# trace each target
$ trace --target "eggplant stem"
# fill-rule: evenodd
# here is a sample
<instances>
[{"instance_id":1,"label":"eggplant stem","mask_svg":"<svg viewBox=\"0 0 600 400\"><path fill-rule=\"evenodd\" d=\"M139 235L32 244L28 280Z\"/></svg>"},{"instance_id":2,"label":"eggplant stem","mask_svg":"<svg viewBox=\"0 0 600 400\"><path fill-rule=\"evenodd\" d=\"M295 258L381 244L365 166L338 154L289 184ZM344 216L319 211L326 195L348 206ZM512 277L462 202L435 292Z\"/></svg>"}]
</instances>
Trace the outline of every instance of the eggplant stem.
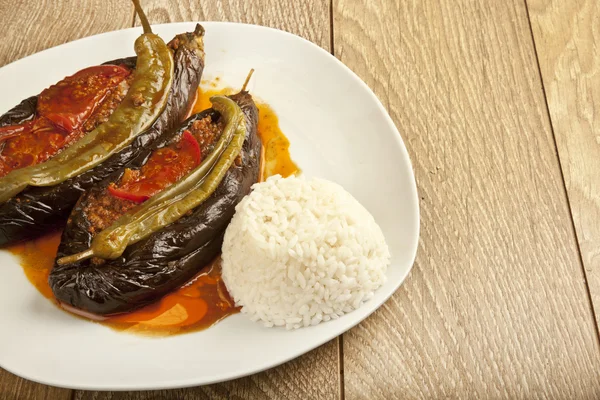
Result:
<instances>
[{"instance_id":1,"label":"eggplant stem","mask_svg":"<svg viewBox=\"0 0 600 400\"><path fill-rule=\"evenodd\" d=\"M132 0L135 10L139 17L145 34L151 34L152 30L148 20L139 2L139 0Z\"/></svg>"},{"instance_id":2,"label":"eggplant stem","mask_svg":"<svg viewBox=\"0 0 600 400\"><path fill-rule=\"evenodd\" d=\"M194 31L194 35L199 36L203 36L205 32L205 29L200 24L196 24L195 30Z\"/></svg>"},{"instance_id":3,"label":"eggplant stem","mask_svg":"<svg viewBox=\"0 0 600 400\"><path fill-rule=\"evenodd\" d=\"M78 253L68 256L63 257L57 260L57 264L60 265L64 265L73 263L85 260L94 256L94 252L91 248L79 253Z\"/></svg>"},{"instance_id":4,"label":"eggplant stem","mask_svg":"<svg viewBox=\"0 0 600 400\"><path fill-rule=\"evenodd\" d=\"M249 74L248 74L241 90L242 92L247 90L246 89L246 88L255 70L252 68L249 72Z\"/></svg>"}]
</instances>

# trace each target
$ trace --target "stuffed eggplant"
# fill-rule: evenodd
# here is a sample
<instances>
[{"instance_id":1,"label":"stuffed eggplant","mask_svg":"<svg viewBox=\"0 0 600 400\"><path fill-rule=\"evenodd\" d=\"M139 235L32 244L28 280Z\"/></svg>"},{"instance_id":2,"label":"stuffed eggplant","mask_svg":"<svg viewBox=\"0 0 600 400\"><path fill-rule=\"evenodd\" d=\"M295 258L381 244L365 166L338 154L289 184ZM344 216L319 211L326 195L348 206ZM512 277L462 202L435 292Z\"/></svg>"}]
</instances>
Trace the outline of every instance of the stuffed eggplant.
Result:
<instances>
[{"instance_id":1,"label":"stuffed eggplant","mask_svg":"<svg viewBox=\"0 0 600 400\"><path fill-rule=\"evenodd\" d=\"M111 122L109 118L114 116L108 106L98 110L99 118L86 120L87 126L95 130L66 149L59 149L56 156L41 164L17 169L3 178L1 182L19 174L26 174L30 168L37 168L36 174L28 174L29 181L13 179L9 184L2 183L3 194L9 199L0 199L0 245L37 236L63 223L83 191L121 171L127 166L136 167L143 162L147 147L165 136L186 117L193 104L204 67L203 28L198 24L194 32L177 35L166 47L172 60L172 70L168 78L170 82L164 94L158 93L153 98L164 97L164 105L152 109L157 117L144 116L134 123L112 130L121 131L128 129L128 138L122 141L114 141L112 151L100 155L97 149L107 147L99 146L93 147L89 136ZM38 119L41 96L28 98L0 118L0 126L9 126L29 124ZM144 92L152 82L143 82L138 82L138 92L131 93L132 89L126 92L132 107L138 107L135 111L146 107L144 96L149 96L153 93ZM115 60L104 64L114 66L127 71L134 70L141 54L136 57ZM105 130L106 137L113 141L110 130ZM39 180L36 186L31 185L31 180ZM144 121L149 128L141 130L146 126L138 121ZM69 159L66 155L67 151L73 153ZM114 106L117 101L113 101L108 104ZM124 97L121 89L119 96ZM0 127L0 141L2 132Z\"/></svg>"},{"instance_id":2,"label":"stuffed eggplant","mask_svg":"<svg viewBox=\"0 0 600 400\"><path fill-rule=\"evenodd\" d=\"M133 77L131 65L106 64L83 69L42 91L39 95L27 99L0 118L0 178L13 170L44 162L103 123L121 102L130 85Z\"/></svg>"},{"instance_id":3,"label":"stuffed eggplant","mask_svg":"<svg viewBox=\"0 0 600 400\"><path fill-rule=\"evenodd\" d=\"M136 170L125 168L111 180L107 180L87 191L80 199L70 215L59 246L56 264L50 274L49 283L57 300L66 308L88 316L105 316L129 312L156 301L192 278L219 253L225 230L234 213L236 206L259 178L261 142L257 134L258 111L249 93L243 90L238 94L220 99L222 104L230 102L238 108L241 118L235 133L231 134L231 126L236 123L232 116L232 108L217 107L213 98L213 108L191 117L169 135L143 151L145 162ZM225 143L228 133L231 138L229 144Z\"/></svg>"}]
</instances>

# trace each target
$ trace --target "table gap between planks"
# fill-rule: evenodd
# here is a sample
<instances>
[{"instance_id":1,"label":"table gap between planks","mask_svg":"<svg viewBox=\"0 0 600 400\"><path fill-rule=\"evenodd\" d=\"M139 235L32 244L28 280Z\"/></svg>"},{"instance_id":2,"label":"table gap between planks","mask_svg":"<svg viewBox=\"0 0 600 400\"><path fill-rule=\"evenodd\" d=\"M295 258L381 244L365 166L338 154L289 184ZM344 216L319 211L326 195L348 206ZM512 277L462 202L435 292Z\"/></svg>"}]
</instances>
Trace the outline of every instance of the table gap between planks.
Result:
<instances>
[{"instance_id":1,"label":"table gap between planks","mask_svg":"<svg viewBox=\"0 0 600 400\"><path fill-rule=\"evenodd\" d=\"M346 334L289 363L256 375L224 383L196 388L153 392L87 392L54 388L29 382L0 369L0 398L75 399L334 398L597 398L600 394L600 352L592 304L600 300L600 278L594 241L600 238L598 195L598 139L594 136L597 58L594 43L599 5L590 0L564 4L556 0L463 1L377 0L256 1L224 0L209 2L163 0L142 0L152 23L204 20L230 20L266 25L295 33L327 49L357 73L377 94L397 125L411 155L421 198L421 239L416 265L404 285L379 311ZM0 42L0 65L74 39L137 24L132 7L124 0L49 1L0 1L0 15L7 40Z\"/></svg>"}]
</instances>

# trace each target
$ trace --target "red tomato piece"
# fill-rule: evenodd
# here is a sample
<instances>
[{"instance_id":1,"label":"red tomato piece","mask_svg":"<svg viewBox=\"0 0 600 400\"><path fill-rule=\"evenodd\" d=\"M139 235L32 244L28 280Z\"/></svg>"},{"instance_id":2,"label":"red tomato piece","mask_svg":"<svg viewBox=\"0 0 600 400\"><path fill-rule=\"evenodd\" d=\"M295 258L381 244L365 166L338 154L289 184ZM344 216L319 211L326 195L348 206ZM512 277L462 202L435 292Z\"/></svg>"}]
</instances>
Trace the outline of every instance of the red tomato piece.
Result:
<instances>
[{"instance_id":1,"label":"red tomato piece","mask_svg":"<svg viewBox=\"0 0 600 400\"><path fill-rule=\"evenodd\" d=\"M153 153L146 164L138 171L127 170L119 184L111 184L108 188L109 193L115 197L140 203L179 180L199 164L201 160L201 150L197 141L190 132L185 130L178 143L158 150Z\"/></svg>"},{"instance_id":2,"label":"red tomato piece","mask_svg":"<svg viewBox=\"0 0 600 400\"><path fill-rule=\"evenodd\" d=\"M141 203L148 199L150 196L143 194L137 194L129 192L125 189L121 189L117 188L114 184L110 184L108 188L109 193L113 196L119 198L132 201L137 203Z\"/></svg>"},{"instance_id":3,"label":"red tomato piece","mask_svg":"<svg viewBox=\"0 0 600 400\"><path fill-rule=\"evenodd\" d=\"M23 124L17 125L12 125L0 127L0 142L4 141L13 137L15 137L24 132L29 131L33 128L34 121L30 121Z\"/></svg>"},{"instance_id":4,"label":"red tomato piece","mask_svg":"<svg viewBox=\"0 0 600 400\"><path fill-rule=\"evenodd\" d=\"M45 161L60 150L64 145L69 133L56 126L46 118L39 118L25 125L19 134L7 140L4 145L0 157L4 165L0 170L0 177L5 175L12 170L21 168L36 164Z\"/></svg>"},{"instance_id":5,"label":"red tomato piece","mask_svg":"<svg viewBox=\"0 0 600 400\"><path fill-rule=\"evenodd\" d=\"M111 91L132 72L123 66L109 65L104 65L84 69L46 89L38 96L37 111L36 119L19 125L0 127L0 142L6 142L0 152L0 178L12 170L44 162L72 142L82 137L85 132L82 127Z\"/></svg>"},{"instance_id":6,"label":"red tomato piece","mask_svg":"<svg viewBox=\"0 0 600 400\"><path fill-rule=\"evenodd\" d=\"M189 130L184 130L182 137L182 142L185 142L185 146L189 148L189 150L192 155L195 165L199 165L201 161L201 149L198 142L194 137Z\"/></svg>"},{"instance_id":7,"label":"red tomato piece","mask_svg":"<svg viewBox=\"0 0 600 400\"><path fill-rule=\"evenodd\" d=\"M42 91L38 98L37 110L39 115L47 118L60 127L69 132L80 128L110 91L129 75L130 71L125 67L113 65L102 65L83 69Z\"/></svg>"}]
</instances>

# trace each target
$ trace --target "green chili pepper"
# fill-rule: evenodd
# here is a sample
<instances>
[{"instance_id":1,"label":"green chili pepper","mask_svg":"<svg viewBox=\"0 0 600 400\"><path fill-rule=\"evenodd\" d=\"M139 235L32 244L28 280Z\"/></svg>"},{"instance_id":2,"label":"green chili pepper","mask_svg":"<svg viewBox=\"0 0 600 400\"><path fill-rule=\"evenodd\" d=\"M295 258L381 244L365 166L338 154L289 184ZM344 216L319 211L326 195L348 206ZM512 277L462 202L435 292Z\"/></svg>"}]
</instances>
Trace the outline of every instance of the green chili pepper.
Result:
<instances>
[{"instance_id":1,"label":"green chili pepper","mask_svg":"<svg viewBox=\"0 0 600 400\"><path fill-rule=\"evenodd\" d=\"M233 100L223 96L216 96L211 98L212 105L221 115L225 123L224 129L214 149L206 159L195 169L179 181L122 216L109 227L95 236L89 249L83 252L62 258L57 261L60 266L93 257L97 257L105 259L115 259L122 255L128 245L134 244L155 232L176 221L188 212L202 204L217 188L241 151L246 136L247 130L243 112Z\"/></svg>"},{"instance_id":2,"label":"green chili pepper","mask_svg":"<svg viewBox=\"0 0 600 400\"><path fill-rule=\"evenodd\" d=\"M152 33L148 22L140 9L137 0L133 0L144 27L144 33L136 40L134 48L137 55L136 71L128 93L107 121L47 162L12 171L0 180L0 204L24 190L28 185L37 186L51 186L61 183L98 165L127 146L141 133L150 127L162 113L166 105L174 74L174 65L172 53L160 37Z\"/></svg>"}]
</instances>

